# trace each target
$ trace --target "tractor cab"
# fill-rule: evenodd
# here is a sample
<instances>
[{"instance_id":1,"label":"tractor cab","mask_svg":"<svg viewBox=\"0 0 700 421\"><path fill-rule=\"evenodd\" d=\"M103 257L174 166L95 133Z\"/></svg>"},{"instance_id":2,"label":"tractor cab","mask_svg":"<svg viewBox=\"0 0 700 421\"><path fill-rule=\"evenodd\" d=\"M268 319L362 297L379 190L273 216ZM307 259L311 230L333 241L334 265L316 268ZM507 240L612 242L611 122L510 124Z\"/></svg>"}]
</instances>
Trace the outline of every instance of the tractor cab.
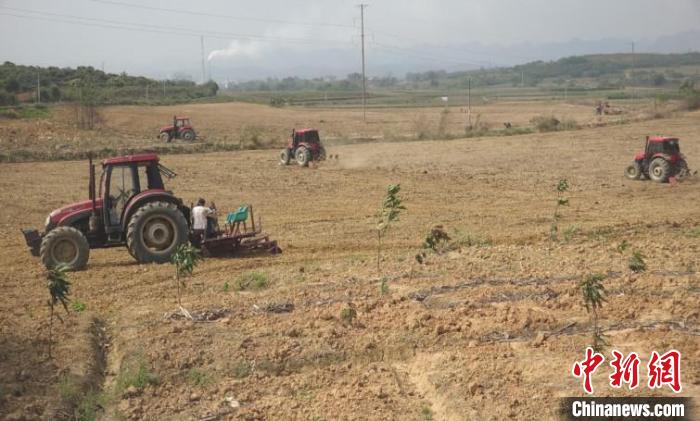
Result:
<instances>
[{"instance_id":1,"label":"tractor cab","mask_svg":"<svg viewBox=\"0 0 700 421\"><path fill-rule=\"evenodd\" d=\"M120 242L125 212L132 201L146 194L165 191L162 176L163 172L170 177L174 176L173 172L159 164L159 160L156 154L141 154L108 159L103 161L98 195L103 205L103 209L100 222L104 225L106 234L110 237L119 237L114 240ZM91 190L91 196L95 192Z\"/></svg>"},{"instance_id":2,"label":"tractor cab","mask_svg":"<svg viewBox=\"0 0 700 421\"><path fill-rule=\"evenodd\" d=\"M317 145L320 143L320 139L318 131L314 129L303 129L299 130L293 130L291 138L290 147L294 148L298 147L300 144Z\"/></svg>"},{"instance_id":3,"label":"tractor cab","mask_svg":"<svg viewBox=\"0 0 700 421\"><path fill-rule=\"evenodd\" d=\"M676 138L657 136L659 137L649 137L646 143L645 157L651 157L657 154L663 154L672 157L676 157L676 159L680 157L680 151L679 140Z\"/></svg>"}]
</instances>

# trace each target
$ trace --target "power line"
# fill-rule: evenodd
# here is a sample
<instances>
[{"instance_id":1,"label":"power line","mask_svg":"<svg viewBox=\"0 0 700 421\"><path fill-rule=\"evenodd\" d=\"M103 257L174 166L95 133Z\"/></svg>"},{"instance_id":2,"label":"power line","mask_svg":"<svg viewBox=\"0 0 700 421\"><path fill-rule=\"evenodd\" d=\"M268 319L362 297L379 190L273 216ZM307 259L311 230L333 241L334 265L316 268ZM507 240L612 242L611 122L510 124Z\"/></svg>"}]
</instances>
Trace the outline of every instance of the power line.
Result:
<instances>
[{"instance_id":1,"label":"power line","mask_svg":"<svg viewBox=\"0 0 700 421\"><path fill-rule=\"evenodd\" d=\"M339 27L348 28L355 28L355 26L351 25L337 23L321 22L312 23L310 22L298 22L273 19L250 17L244 17L209 13L197 11L171 8L156 7L132 3L123 2L108 0L93 0L94 2L141 9L148 10L182 14L202 16L226 19L234 20L264 22L284 24L290 25L309 26L313 27L316 26Z\"/></svg>"},{"instance_id":2,"label":"power line","mask_svg":"<svg viewBox=\"0 0 700 421\"><path fill-rule=\"evenodd\" d=\"M224 39L228 40L233 39L263 40L280 42L318 44L320 42L342 44L350 44L350 42L335 40L323 40L308 38L278 38L252 34L239 34L223 32L180 29L173 29L170 27L148 24L149 25L128 22L61 14L26 9L14 8L0 5L0 9L32 14L37 16L20 15L13 13L1 12L2 15L28 19L35 19L96 27L156 33L198 37L205 36L212 38Z\"/></svg>"}]
</instances>

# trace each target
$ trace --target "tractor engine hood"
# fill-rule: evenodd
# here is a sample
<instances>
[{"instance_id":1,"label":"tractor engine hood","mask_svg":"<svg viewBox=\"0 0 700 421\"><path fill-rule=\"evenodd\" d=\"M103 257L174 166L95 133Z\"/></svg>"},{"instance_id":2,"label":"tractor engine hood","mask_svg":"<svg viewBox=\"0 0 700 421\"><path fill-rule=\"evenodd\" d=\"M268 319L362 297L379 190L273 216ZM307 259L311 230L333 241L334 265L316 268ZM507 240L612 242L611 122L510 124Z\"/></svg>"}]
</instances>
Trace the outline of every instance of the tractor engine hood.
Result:
<instances>
[{"instance_id":1,"label":"tractor engine hood","mask_svg":"<svg viewBox=\"0 0 700 421\"><path fill-rule=\"evenodd\" d=\"M161 127L160 132L169 131L170 131L174 130L174 126L170 125L172 126L167 126Z\"/></svg>"},{"instance_id":2,"label":"tractor engine hood","mask_svg":"<svg viewBox=\"0 0 700 421\"><path fill-rule=\"evenodd\" d=\"M69 216L88 211L92 211L92 200L84 200L86 201L77 202L66 206L61 208L56 209L51 212L47 221L52 225L57 225L64 219ZM101 209L102 205L102 199L98 198L96 201L96 207Z\"/></svg>"}]
</instances>

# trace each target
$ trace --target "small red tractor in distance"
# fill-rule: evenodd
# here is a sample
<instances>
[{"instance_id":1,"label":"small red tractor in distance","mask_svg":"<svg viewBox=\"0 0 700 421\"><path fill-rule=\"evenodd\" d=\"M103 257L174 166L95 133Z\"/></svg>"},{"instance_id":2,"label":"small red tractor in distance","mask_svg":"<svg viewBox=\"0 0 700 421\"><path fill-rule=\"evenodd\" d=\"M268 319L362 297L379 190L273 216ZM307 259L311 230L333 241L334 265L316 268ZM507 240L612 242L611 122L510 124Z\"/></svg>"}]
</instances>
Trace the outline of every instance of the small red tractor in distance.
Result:
<instances>
[{"instance_id":1,"label":"small red tractor in distance","mask_svg":"<svg viewBox=\"0 0 700 421\"><path fill-rule=\"evenodd\" d=\"M325 160L326 156L325 148L322 146L319 135L318 130L314 129L303 129L295 130L293 129L286 148L281 151L280 156L280 163L283 165L288 165L293 158L299 166L308 166L309 162Z\"/></svg>"},{"instance_id":2,"label":"small red tractor in distance","mask_svg":"<svg viewBox=\"0 0 700 421\"><path fill-rule=\"evenodd\" d=\"M670 177L680 178L690 174L685 158L680 152L679 139L677 138L662 136L647 136L645 146L645 150L637 153L633 161L625 170L625 176L630 179L637 180L647 177L656 182L663 183L668 181Z\"/></svg>"},{"instance_id":3,"label":"small red tractor in distance","mask_svg":"<svg viewBox=\"0 0 700 421\"><path fill-rule=\"evenodd\" d=\"M189 240L191 209L164 187L163 177L172 178L176 176L174 172L160 164L157 154L141 154L110 158L102 161L102 172L97 189L95 167L91 159L89 165L89 199L54 210L47 216L43 234L34 229L22 229L23 234L32 254L41 258L42 263L49 269L63 264L71 270L82 270L88 262L90 249L126 246L127 250L137 261L147 263L167 263L179 245ZM233 233L214 232L211 239L217 241L212 248L230 253L240 250L265 250L276 253L281 251L275 242L268 239L258 222L258 228L239 230Z\"/></svg>"},{"instance_id":4,"label":"small red tractor in distance","mask_svg":"<svg viewBox=\"0 0 700 421\"><path fill-rule=\"evenodd\" d=\"M196 139L196 133L192 125L189 117L183 116L173 116L173 125L160 128L159 137L160 139L167 143L174 139L182 139L188 141L192 141Z\"/></svg>"}]
</instances>

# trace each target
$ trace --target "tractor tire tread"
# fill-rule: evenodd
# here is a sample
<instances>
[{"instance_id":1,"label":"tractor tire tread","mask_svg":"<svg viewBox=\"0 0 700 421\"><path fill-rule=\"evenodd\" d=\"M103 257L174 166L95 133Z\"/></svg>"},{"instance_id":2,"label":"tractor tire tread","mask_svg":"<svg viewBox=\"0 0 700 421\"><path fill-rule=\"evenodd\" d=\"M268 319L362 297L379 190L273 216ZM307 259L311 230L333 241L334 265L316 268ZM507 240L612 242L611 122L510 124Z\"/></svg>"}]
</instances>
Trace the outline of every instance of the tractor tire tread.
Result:
<instances>
[{"instance_id":1,"label":"tractor tire tread","mask_svg":"<svg viewBox=\"0 0 700 421\"><path fill-rule=\"evenodd\" d=\"M184 216L173 202L155 201L146 204L137 210L132 216L127 225L127 231L126 242L129 253L138 261L142 263L164 263L170 260L170 256L159 256L151 254L142 248L142 243L138 237L138 229L139 221L145 216L158 209L165 210L174 217L174 222L179 226L175 228L181 230L179 242L181 244L188 241L188 223ZM173 253L177 247L173 247Z\"/></svg>"},{"instance_id":2,"label":"tractor tire tread","mask_svg":"<svg viewBox=\"0 0 700 421\"><path fill-rule=\"evenodd\" d=\"M90 247L86 237L80 230L70 226L63 226L55 228L45 235L41 242L40 251L40 257L42 262L47 269L54 269L58 264L51 258L50 248L57 238L64 236L73 237L76 241L78 248L78 256L74 264L68 266L69 270L75 271L84 269L89 259Z\"/></svg>"}]
</instances>

